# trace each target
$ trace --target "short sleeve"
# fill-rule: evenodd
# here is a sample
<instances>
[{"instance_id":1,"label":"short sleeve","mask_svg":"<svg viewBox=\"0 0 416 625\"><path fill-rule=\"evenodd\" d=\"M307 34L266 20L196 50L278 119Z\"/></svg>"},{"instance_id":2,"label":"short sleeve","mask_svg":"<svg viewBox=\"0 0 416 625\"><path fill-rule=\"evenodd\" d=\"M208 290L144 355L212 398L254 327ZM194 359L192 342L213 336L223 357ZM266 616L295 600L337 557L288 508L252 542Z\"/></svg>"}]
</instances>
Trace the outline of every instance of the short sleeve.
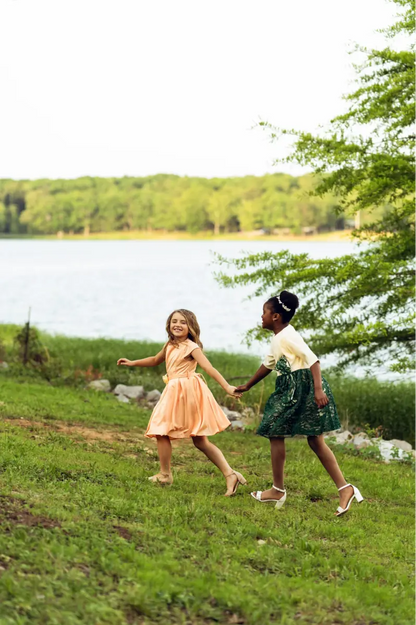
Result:
<instances>
[{"instance_id":1,"label":"short sleeve","mask_svg":"<svg viewBox=\"0 0 416 625\"><path fill-rule=\"evenodd\" d=\"M283 353L280 346L280 341L276 339L277 335L271 341L269 353L266 356L262 364L267 368L272 370L275 368L277 361L282 357Z\"/></svg>"},{"instance_id":2,"label":"short sleeve","mask_svg":"<svg viewBox=\"0 0 416 625\"><path fill-rule=\"evenodd\" d=\"M189 356L195 349L200 349L200 346L196 343L188 339L187 342L187 343L184 356L185 357Z\"/></svg>"},{"instance_id":3,"label":"short sleeve","mask_svg":"<svg viewBox=\"0 0 416 625\"><path fill-rule=\"evenodd\" d=\"M284 355L287 355L287 351L299 358L310 368L313 364L319 360L317 356L314 353L308 346L302 337L296 332L288 336L287 335L283 336L281 344Z\"/></svg>"}]
</instances>

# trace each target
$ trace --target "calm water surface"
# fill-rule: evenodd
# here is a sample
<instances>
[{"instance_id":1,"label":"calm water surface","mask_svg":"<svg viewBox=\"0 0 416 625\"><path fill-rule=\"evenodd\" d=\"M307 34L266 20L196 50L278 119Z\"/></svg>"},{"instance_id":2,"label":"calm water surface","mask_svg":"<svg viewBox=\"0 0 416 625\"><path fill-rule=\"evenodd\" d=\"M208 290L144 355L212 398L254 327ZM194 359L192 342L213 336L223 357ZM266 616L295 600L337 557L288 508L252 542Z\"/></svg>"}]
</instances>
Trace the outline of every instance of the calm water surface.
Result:
<instances>
[{"instance_id":1,"label":"calm water surface","mask_svg":"<svg viewBox=\"0 0 416 625\"><path fill-rule=\"evenodd\" d=\"M0 322L24 324L30 306L32 323L47 332L86 337L106 337L161 341L165 340L165 321L169 313L176 308L187 308L195 312L201 327L201 337L207 349L221 349L237 352L249 352L261 355L267 348L257 345L247 348L242 341L244 333L260 321L263 299L246 300L251 288L224 289L217 284L214 277L213 252L229 257L237 257L244 251L255 253L268 250L274 252L287 249L294 253L308 253L313 257L334 257L354 251L354 244L349 242L297 242L173 241L74 241L0 240Z\"/></svg>"}]
</instances>

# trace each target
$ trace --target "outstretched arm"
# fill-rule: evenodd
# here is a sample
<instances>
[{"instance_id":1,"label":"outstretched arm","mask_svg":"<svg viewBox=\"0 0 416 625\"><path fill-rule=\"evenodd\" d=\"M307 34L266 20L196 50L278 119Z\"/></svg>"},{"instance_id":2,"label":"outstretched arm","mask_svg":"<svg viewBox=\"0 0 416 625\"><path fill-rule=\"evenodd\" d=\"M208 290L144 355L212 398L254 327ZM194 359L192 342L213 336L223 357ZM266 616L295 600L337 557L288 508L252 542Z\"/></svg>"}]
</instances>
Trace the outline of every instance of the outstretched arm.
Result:
<instances>
[{"instance_id":1,"label":"outstretched arm","mask_svg":"<svg viewBox=\"0 0 416 625\"><path fill-rule=\"evenodd\" d=\"M193 357L203 370L219 384L228 394L239 397L241 396L241 394L235 393L236 387L230 385L218 371L213 367L208 359L205 355L200 348L193 350L192 355Z\"/></svg>"},{"instance_id":2,"label":"outstretched arm","mask_svg":"<svg viewBox=\"0 0 416 625\"><path fill-rule=\"evenodd\" d=\"M249 390L253 386L270 374L272 370L268 368L263 365L262 364L257 371L247 383L243 385L237 386L237 391L245 392Z\"/></svg>"},{"instance_id":3,"label":"outstretched arm","mask_svg":"<svg viewBox=\"0 0 416 625\"><path fill-rule=\"evenodd\" d=\"M163 348L157 355L150 357L142 359L132 361L125 358L121 358L117 361L117 365L123 365L133 367L133 366L142 367L153 367L158 365L162 363L165 359L165 348Z\"/></svg>"}]
</instances>

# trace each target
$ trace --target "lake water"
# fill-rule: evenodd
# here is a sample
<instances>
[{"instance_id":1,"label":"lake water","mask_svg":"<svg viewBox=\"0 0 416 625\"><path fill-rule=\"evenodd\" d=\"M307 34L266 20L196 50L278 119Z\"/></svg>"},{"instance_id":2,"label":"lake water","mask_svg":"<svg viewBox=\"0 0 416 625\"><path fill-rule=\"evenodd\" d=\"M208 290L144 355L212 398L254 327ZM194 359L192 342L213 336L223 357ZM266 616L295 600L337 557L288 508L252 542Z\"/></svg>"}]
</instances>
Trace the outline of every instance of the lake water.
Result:
<instances>
[{"instance_id":1,"label":"lake water","mask_svg":"<svg viewBox=\"0 0 416 625\"><path fill-rule=\"evenodd\" d=\"M107 337L157 341L165 341L165 321L170 312L176 308L188 308L196 314L201 327L201 337L207 349L220 349L235 352L248 352L260 355L268 348L258 344L248 348L243 342L244 333L259 322L264 298L246 299L252 288L223 289L214 279L213 252L229 257L237 257L244 252L279 251L287 248L294 253L309 253L313 258L334 257L352 252L355 244L348 242L299 242L173 241L63 241L41 240L0 240L0 321L24 325L31 306L31 320L34 325L51 333L88 337Z\"/></svg>"}]
</instances>

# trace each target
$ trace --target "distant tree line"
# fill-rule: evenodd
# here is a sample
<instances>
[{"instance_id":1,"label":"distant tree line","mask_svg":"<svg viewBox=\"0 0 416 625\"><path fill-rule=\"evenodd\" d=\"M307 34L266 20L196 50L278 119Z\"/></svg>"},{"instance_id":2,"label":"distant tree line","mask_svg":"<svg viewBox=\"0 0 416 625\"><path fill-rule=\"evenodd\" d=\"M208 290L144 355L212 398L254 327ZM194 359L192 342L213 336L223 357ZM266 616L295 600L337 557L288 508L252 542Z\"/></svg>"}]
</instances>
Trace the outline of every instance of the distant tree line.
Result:
<instances>
[{"instance_id":1,"label":"distant tree line","mask_svg":"<svg viewBox=\"0 0 416 625\"><path fill-rule=\"evenodd\" d=\"M183 177L161 174L147 177L100 178L86 177L75 179L20 181L0 179L0 234L29 234L84 233L137 230L146 231L186 231L192 233L211 230L213 233L262 230L268 231L285 230L295 233L342 229L346 226L346 217L339 213L337 198L331 194L323 198L309 195L315 184L313 175L295 177L285 174L271 174L260 177L248 176L239 178L213 179Z\"/></svg>"}]
</instances>

